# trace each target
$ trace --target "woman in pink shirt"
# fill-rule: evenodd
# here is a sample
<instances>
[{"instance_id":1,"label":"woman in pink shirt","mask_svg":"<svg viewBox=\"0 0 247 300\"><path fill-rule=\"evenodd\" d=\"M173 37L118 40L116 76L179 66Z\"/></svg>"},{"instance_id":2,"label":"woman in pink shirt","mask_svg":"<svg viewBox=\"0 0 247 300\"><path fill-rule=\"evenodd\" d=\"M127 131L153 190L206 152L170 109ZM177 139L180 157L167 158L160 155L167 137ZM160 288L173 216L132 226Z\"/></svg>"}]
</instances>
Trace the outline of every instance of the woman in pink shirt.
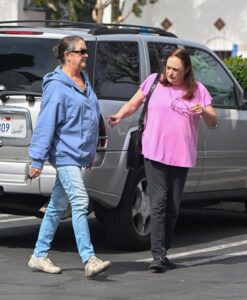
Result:
<instances>
[{"instance_id":1,"label":"woman in pink shirt","mask_svg":"<svg viewBox=\"0 0 247 300\"><path fill-rule=\"evenodd\" d=\"M211 103L211 96L203 84L197 81L195 81L189 54L183 49L176 49L167 54L165 61L165 66L160 81L157 85L151 97L148 105L146 121L142 139L142 152L144 156L145 169L148 183L149 193L151 204L151 248L153 261L150 265L149 269L156 272L162 272L168 269L176 268L176 265L167 258L167 252L171 245L178 215L181 196L189 168L195 165L196 160L199 120L201 116L209 126L216 126L217 122L216 113ZM117 114L109 116L109 124L113 127L119 123L121 119L128 117L136 111L143 103L157 75L152 73L141 85L139 90L135 94L119 111Z\"/></svg>"}]
</instances>

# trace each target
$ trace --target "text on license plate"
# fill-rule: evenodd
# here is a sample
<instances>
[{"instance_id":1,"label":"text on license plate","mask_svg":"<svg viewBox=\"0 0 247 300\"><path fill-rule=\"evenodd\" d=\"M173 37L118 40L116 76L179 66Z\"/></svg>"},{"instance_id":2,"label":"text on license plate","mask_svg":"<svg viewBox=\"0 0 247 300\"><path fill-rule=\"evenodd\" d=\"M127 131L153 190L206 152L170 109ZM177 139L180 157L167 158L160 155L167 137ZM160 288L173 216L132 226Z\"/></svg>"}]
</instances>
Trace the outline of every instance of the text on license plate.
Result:
<instances>
[{"instance_id":1,"label":"text on license plate","mask_svg":"<svg viewBox=\"0 0 247 300\"><path fill-rule=\"evenodd\" d=\"M3 135L11 135L12 123L12 118L10 117L4 117L0 118L0 134Z\"/></svg>"}]
</instances>

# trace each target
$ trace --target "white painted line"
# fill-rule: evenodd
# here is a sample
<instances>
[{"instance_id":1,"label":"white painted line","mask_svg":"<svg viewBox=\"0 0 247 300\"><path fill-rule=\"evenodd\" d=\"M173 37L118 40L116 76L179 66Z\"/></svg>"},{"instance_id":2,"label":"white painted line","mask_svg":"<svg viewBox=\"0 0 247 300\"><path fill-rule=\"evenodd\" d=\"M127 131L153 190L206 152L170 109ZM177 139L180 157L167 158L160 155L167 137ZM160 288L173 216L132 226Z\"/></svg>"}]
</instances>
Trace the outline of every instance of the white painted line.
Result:
<instances>
[{"instance_id":1,"label":"white painted line","mask_svg":"<svg viewBox=\"0 0 247 300\"><path fill-rule=\"evenodd\" d=\"M11 214L0 214L0 218L2 218L12 216Z\"/></svg>"},{"instance_id":2,"label":"white painted line","mask_svg":"<svg viewBox=\"0 0 247 300\"><path fill-rule=\"evenodd\" d=\"M184 262L179 264L179 265L184 266L191 266L198 265L210 262L221 260L228 259L234 257L242 256L247 255L247 251L242 251L240 252L230 253L218 256L207 258L202 259L194 260L190 262Z\"/></svg>"},{"instance_id":3,"label":"white painted line","mask_svg":"<svg viewBox=\"0 0 247 300\"><path fill-rule=\"evenodd\" d=\"M28 220L37 219L36 217L21 217L23 218L18 218L10 219L0 220L0 223L6 223L18 221Z\"/></svg>"},{"instance_id":4,"label":"white painted line","mask_svg":"<svg viewBox=\"0 0 247 300\"><path fill-rule=\"evenodd\" d=\"M189 251L179 253L168 255L169 258L174 259L172 258L177 258L184 257L196 254L204 253L209 252L216 251L229 248L238 246L245 245L247 244L247 240L242 240L244 241L235 242L227 244L220 245L211 247L205 248ZM148 259L136 260L138 262L147 262L152 261L152 258L146 258Z\"/></svg>"}]
</instances>

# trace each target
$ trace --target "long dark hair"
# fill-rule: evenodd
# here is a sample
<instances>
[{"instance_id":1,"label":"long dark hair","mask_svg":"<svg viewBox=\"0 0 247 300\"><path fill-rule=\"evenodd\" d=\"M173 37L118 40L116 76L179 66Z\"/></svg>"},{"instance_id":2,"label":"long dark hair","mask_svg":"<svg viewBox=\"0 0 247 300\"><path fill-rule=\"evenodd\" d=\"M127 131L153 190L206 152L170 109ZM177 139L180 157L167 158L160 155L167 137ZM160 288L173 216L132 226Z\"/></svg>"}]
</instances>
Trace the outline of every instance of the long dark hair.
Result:
<instances>
[{"instance_id":1,"label":"long dark hair","mask_svg":"<svg viewBox=\"0 0 247 300\"><path fill-rule=\"evenodd\" d=\"M177 57L182 61L184 68L185 71L184 82L183 86L185 90L185 94L183 96L184 99L189 99L189 100L193 98L195 90L197 85L195 80L190 57L188 53L185 49L180 48L171 51L166 55L165 60L165 64L162 72L163 76L162 75L161 83L166 86L170 86L171 85L168 81L166 75L166 67L168 58L173 57L173 56Z\"/></svg>"},{"instance_id":2,"label":"long dark hair","mask_svg":"<svg viewBox=\"0 0 247 300\"><path fill-rule=\"evenodd\" d=\"M63 65L65 63L64 56L64 52L67 51L72 51L75 49L74 46L75 42L80 41L80 40L83 41L85 40L81 37L76 35L70 35L72 36L67 36L62 39L53 49L55 56Z\"/></svg>"}]
</instances>

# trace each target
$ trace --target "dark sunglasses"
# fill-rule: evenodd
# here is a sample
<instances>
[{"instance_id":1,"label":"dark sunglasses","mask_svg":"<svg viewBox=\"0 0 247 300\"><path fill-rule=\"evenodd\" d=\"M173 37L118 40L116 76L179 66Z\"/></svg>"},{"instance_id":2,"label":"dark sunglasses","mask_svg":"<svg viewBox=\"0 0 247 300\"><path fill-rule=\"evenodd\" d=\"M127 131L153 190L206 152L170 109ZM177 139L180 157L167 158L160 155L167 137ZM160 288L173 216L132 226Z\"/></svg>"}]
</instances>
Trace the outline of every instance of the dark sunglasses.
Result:
<instances>
[{"instance_id":1,"label":"dark sunglasses","mask_svg":"<svg viewBox=\"0 0 247 300\"><path fill-rule=\"evenodd\" d=\"M82 49L78 50L69 51L75 53L82 55L88 54L88 49Z\"/></svg>"}]
</instances>

